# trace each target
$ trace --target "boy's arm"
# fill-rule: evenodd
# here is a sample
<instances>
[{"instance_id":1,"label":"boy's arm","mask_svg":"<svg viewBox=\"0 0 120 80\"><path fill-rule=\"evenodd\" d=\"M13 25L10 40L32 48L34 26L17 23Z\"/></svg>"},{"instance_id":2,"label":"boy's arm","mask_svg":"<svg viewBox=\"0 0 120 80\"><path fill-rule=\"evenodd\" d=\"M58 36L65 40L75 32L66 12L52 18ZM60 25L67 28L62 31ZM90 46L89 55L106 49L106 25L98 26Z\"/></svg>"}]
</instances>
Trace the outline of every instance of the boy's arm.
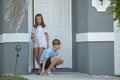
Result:
<instances>
[{"instance_id":1,"label":"boy's arm","mask_svg":"<svg viewBox=\"0 0 120 80\"><path fill-rule=\"evenodd\" d=\"M40 74L43 75L44 73L45 66L47 61L47 58L45 58L42 66L42 70Z\"/></svg>"}]
</instances>

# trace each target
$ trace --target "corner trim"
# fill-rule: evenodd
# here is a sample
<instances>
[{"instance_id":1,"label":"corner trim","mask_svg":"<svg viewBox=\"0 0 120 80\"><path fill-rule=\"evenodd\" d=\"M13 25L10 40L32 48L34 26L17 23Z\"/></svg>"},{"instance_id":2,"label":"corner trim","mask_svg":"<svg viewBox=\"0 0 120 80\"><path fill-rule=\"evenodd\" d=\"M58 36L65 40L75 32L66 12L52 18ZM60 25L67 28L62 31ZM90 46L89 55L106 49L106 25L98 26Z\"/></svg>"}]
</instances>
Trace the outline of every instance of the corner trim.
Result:
<instances>
[{"instance_id":1,"label":"corner trim","mask_svg":"<svg viewBox=\"0 0 120 80\"><path fill-rule=\"evenodd\" d=\"M91 33L93 32L89 32L87 33L77 33L76 36L76 42L97 42L100 41L98 42L103 41L114 41L114 32L99 32Z\"/></svg>"},{"instance_id":2,"label":"corner trim","mask_svg":"<svg viewBox=\"0 0 120 80\"><path fill-rule=\"evenodd\" d=\"M119 32L120 28L116 26L118 26L118 21L115 21L114 24L114 32L115 36L113 37L115 37L114 46L114 75L120 75L120 30ZM114 16L115 16L115 15L114 14Z\"/></svg>"},{"instance_id":3,"label":"corner trim","mask_svg":"<svg viewBox=\"0 0 120 80\"><path fill-rule=\"evenodd\" d=\"M2 33L4 34L0 35L0 43L4 43L15 42L29 42L29 34L27 33Z\"/></svg>"}]
</instances>

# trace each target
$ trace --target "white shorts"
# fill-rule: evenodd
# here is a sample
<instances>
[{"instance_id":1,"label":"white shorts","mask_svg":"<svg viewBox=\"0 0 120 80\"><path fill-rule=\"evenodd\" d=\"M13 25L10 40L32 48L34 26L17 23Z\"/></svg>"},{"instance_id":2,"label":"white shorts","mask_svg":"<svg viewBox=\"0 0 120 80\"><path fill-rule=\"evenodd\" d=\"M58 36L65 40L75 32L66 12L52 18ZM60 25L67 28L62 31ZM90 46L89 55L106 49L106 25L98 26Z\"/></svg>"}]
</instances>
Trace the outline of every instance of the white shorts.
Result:
<instances>
[{"instance_id":1,"label":"white shorts","mask_svg":"<svg viewBox=\"0 0 120 80\"><path fill-rule=\"evenodd\" d=\"M45 43L35 42L34 44L34 48L42 47L43 48L47 48L47 44Z\"/></svg>"}]
</instances>

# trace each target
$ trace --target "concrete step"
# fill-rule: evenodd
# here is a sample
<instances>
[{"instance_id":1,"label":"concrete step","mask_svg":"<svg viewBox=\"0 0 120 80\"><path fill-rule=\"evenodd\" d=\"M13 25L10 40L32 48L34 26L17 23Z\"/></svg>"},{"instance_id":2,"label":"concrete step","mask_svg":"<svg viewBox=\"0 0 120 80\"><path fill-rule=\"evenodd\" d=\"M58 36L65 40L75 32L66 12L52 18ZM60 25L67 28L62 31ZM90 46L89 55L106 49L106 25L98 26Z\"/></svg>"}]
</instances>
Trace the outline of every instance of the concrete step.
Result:
<instances>
[{"instance_id":1,"label":"concrete step","mask_svg":"<svg viewBox=\"0 0 120 80\"><path fill-rule=\"evenodd\" d=\"M81 73L71 72L54 72L53 74L49 75L42 75L44 76L34 74L26 75L22 75L22 77L27 78L29 80L120 80L120 77L109 76L103 75L95 76L97 75L90 75Z\"/></svg>"}]
</instances>

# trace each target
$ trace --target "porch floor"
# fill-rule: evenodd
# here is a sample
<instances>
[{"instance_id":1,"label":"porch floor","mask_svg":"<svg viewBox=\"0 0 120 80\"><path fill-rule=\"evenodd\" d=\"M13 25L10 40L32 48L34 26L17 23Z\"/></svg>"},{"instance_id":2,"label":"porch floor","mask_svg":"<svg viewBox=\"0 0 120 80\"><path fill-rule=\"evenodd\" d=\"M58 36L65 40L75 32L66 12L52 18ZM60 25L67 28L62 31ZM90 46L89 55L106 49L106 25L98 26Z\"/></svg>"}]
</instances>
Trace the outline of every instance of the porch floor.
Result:
<instances>
[{"instance_id":1,"label":"porch floor","mask_svg":"<svg viewBox=\"0 0 120 80\"><path fill-rule=\"evenodd\" d=\"M120 80L120 77L109 76L103 75L98 76L85 74L81 73L71 72L54 72L54 74L41 76L39 75L35 75L37 74L33 73L29 75L24 75L21 77L27 78L29 80Z\"/></svg>"}]
</instances>

